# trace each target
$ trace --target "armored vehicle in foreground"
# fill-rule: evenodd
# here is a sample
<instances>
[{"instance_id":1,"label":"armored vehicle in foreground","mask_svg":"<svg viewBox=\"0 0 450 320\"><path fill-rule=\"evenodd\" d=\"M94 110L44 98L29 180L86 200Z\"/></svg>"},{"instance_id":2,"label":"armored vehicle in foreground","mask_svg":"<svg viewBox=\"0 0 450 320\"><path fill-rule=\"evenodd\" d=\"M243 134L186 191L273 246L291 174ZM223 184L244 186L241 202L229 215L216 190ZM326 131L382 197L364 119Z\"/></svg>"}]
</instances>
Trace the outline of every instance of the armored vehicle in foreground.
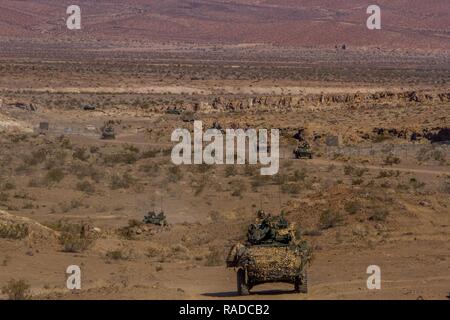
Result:
<instances>
[{"instance_id":1,"label":"armored vehicle in foreground","mask_svg":"<svg viewBox=\"0 0 450 320\"><path fill-rule=\"evenodd\" d=\"M240 295L248 295L253 287L260 284L279 282L290 283L294 285L294 291L300 293L307 293L307 266L311 258L311 251L306 242L295 239L295 225L289 224L283 216L272 216L263 214L257 223L250 225L247 236L247 242L244 244L239 243L232 247L227 258L227 267L232 267L236 269L237 273L237 290Z\"/></svg>"},{"instance_id":2,"label":"armored vehicle in foreground","mask_svg":"<svg viewBox=\"0 0 450 320\"><path fill-rule=\"evenodd\" d=\"M309 144L305 141L301 142L298 147L293 152L296 159L312 159L313 155L312 150Z\"/></svg>"}]
</instances>

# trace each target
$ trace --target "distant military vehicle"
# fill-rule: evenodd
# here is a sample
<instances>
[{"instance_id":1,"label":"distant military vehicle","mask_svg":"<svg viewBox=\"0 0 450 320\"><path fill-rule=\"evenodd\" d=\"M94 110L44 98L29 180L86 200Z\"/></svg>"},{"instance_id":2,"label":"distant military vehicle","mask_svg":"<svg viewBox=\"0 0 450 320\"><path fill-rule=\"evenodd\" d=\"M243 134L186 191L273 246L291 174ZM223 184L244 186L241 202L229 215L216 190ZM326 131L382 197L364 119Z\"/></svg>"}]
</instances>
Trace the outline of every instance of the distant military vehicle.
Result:
<instances>
[{"instance_id":1,"label":"distant military vehicle","mask_svg":"<svg viewBox=\"0 0 450 320\"><path fill-rule=\"evenodd\" d=\"M294 291L300 293L307 293L307 266L311 258L311 251L306 241L302 241L295 239L295 225L289 224L283 216L273 217L269 215L262 216L258 223L250 225L247 236L247 242L244 244L239 243L232 247L227 257L227 267L232 267L237 269L237 290L240 295L248 295L253 287L260 284L279 282L290 283L294 285Z\"/></svg>"},{"instance_id":2,"label":"distant military vehicle","mask_svg":"<svg viewBox=\"0 0 450 320\"><path fill-rule=\"evenodd\" d=\"M114 123L115 122L110 120L110 121L105 122L105 123L101 128L101 139L108 140L115 139L115 136Z\"/></svg>"},{"instance_id":3,"label":"distant military vehicle","mask_svg":"<svg viewBox=\"0 0 450 320\"><path fill-rule=\"evenodd\" d=\"M113 127L109 126L108 127L104 127L102 130L101 139L106 140L116 139L115 138L115 132Z\"/></svg>"},{"instance_id":4,"label":"distant military vehicle","mask_svg":"<svg viewBox=\"0 0 450 320\"><path fill-rule=\"evenodd\" d=\"M87 105L83 105L82 107L84 111L95 111L96 109L96 107L92 105L86 104Z\"/></svg>"},{"instance_id":5,"label":"distant military vehicle","mask_svg":"<svg viewBox=\"0 0 450 320\"><path fill-rule=\"evenodd\" d=\"M167 226L168 224L164 212L157 213L154 211L149 211L144 217L144 223L147 224L152 224L162 226Z\"/></svg>"},{"instance_id":6,"label":"distant military vehicle","mask_svg":"<svg viewBox=\"0 0 450 320\"><path fill-rule=\"evenodd\" d=\"M299 144L299 145L293 152L296 159L301 159L303 158L312 159L313 155L312 150L309 144L305 141L304 141Z\"/></svg>"}]
</instances>

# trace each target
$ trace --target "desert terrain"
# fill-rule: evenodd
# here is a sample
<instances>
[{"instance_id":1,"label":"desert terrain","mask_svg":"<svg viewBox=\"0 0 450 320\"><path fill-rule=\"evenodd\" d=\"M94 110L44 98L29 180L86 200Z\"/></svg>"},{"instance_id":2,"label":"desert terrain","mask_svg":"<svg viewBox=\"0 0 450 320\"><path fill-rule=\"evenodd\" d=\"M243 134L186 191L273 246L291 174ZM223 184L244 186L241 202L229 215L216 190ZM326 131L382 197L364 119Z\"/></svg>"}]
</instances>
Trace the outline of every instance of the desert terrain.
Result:
<instances>
[{"instance_id":1,"label":"desert terrain","mask_svg":"<svg viewBox=\"0 0 450 320\"><path fill-rule=\"evenodd\" d=\"M448 23L441 15L446 3L435 1L427 5L428 15L414 30L411 26L419 1L400 20L398 11L403 1L396 1L387 12L387 24L400 23L369 43L363 30L358 31L357 1L345 1L347 7L323 9L314 1L305 1L306 10L292 1L202 1L194 5L176 6L177 2L133 1L128 7L108 6L104 0L87 11L98 20L86 23L89 31L71 41L67 32L50 18L59 6L52 1L34 1L35 8L10 0L2 1L0 8L9 10L9 21L1 20L0 30L0 287L4 288L12 280L23 280L32 299L445 299L450 290L450 117L450 65ZM282 213L299 228L298 234L310 243L314 257L309 268L309 294L295 294L290 284L267 284L256 287L248 297L237 296L235 270L225 268L225 258L233 243L245 241L247 228L261 209L276 215ZM204 127L280 129L280 170L276 176L260 176L259 165L174 165L171 161L171 132L177 128L193 129L193 118L203 121ZM316 35L312 41L304 34L274 39L263 37L274 12L284 23L272 23L280 30L292 30L302 25L329 24L338 11L339 26L333 35L318 27L329 39ZM68 265L79 265L82 273L82 290L69 291L66 287ZM313 150L313 159L294 159L300 128ZM371 265L381 266L382 290L368 290L366 268ZM169 226L143 225L144 214L152 210L165 212ZM101 140L101 128L106 123L115 127L115 140ZM117 30L131 30L127 40L113 34ZM119 21L108 20L98 12L110 17L121 12ZM238 33L228 26L234 18L234 27L247 32ZM214 30L224 36L217 42L213 37ZM112 28L99 27L102 21ZM302 13L306 20L295 19ZM9 298L5 290L0 298Z\"/></svg>"}]
</instances>

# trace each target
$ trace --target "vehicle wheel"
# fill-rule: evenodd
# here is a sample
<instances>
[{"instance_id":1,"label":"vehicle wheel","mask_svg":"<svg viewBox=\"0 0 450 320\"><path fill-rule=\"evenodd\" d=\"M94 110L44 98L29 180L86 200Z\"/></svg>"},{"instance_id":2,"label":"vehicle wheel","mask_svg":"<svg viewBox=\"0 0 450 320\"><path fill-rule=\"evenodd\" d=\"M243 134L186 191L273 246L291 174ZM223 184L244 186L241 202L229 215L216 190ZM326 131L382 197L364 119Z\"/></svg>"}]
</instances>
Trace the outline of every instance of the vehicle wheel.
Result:
<instances>
[{"instance_id":1,"label":"vehicle wheel","mask_svg":"<svg viewBox=\"0 0 450 320\"><path fill-rule=\"evenodd\" d=\"M299 276L298 275L295 279L294 287L295 287L294 291L297 293L308 293L307 274L306 270L303 275Z\"/></svg>"},{"instance_id":2,"label":"vehicle wheel","mask_svg":"<svg viewBox=\"0 0 450 320\"><path fill-rule=\"evenodd\" d=\"M243 269L239 269L237 273L237 286L238 294L244 296L249 295L249 288L245 280L245 272Z\"/></svg>"}]
</instances>

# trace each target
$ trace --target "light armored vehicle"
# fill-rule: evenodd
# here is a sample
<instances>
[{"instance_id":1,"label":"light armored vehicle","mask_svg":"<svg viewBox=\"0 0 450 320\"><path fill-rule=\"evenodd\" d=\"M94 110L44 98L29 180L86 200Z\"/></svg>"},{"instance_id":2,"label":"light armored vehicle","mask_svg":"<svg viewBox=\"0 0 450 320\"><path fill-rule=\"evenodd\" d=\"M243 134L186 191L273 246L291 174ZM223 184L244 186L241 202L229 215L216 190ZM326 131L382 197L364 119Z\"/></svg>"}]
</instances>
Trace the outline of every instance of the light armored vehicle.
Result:
<instances>
[{"instance_id":1,"label":"light armored vehicle","mask_svg":"<svg viewBox=\"0 0 450 320\"><path fill-rule=\"evenodd\" d=\"M144 223L147 224L152 224L162 226L167 226L168 224L164 212L161 212L157 213L154 211L149 211L144 217Z\"/></svg>"},{"instance_id":2,"label":"light armored vehicle","mask_svg":"<svg viewBox=\"0 0 450 320\"><path fill-rule=\"evenodd\" d=\"M227 266L237 269L237 290L240 295L248 295L253 287L260 284L277 282L294 284L294 291L298 293L307 293L307 267L311 258L311 251L306 241L295 240L295 226L287 222L282 216L275 217L269 216L264 217L262 220L255 224L250 225L247 237L247 242L244 244L239 243L232 247L227 258Z\"/></svg>"},{"instance_id":3,"label":"light armored vehicle","mask_svg":"<svg viewBox=\"0 0 450 320\"><path fill-rule=\"evenodd\" d=\"M295 152L293 152L296 159L304 159L304 158L308 159L312 159L313 155L312 150L309 144L305 142L303 142L293 151Z\"/></svg>"}]
</instances>

